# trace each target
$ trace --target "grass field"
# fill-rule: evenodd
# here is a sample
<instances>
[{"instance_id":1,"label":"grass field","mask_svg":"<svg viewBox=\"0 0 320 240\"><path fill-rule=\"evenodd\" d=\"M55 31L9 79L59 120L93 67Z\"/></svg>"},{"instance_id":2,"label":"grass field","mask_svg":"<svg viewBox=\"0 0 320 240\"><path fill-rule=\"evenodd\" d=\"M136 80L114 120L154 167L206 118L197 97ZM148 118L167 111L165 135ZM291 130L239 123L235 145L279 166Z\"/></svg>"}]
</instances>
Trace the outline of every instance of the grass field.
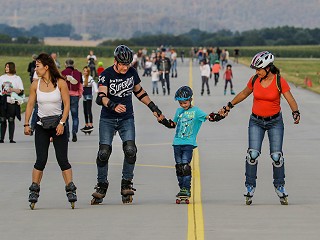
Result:
<instances>
[{"instance_id":1,"label":"grass field","mask_svg":"<svg viewBox=\"0 0 320 240\"><path fill-rule=\"evenodd\" d=\"M297 86L303 87L320 94L320 59L316 59L312 58L308 59L302 58L297 59L289 58L276 58L274 63L280 70L283 77L288 81L293 83ZM249 66L250 64L251 58L239 58L239 62ZM312 80L312 87L307 87L305 84L305 78L308 77Z\"/></svg>"}]
</instances>

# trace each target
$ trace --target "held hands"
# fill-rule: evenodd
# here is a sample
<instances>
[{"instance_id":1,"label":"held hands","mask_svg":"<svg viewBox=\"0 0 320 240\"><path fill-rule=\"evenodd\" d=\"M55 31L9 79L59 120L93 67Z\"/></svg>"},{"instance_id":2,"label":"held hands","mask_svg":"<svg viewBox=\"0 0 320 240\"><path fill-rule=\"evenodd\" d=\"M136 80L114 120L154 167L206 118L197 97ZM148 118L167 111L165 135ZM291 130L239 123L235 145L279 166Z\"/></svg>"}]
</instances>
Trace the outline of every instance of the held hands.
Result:
<instances>
[{"instance_id":1,"label":"held hands","mask_svg":"<svg viewBox=\"0 0 320 240\"><path fill-rule=\"evenodd\" d=\"M159 123L164 125L165 127L170 128L175 128L176 124L170 119L163 118L163 119L159 121L158 119L158 121Z\"/></svg>"},{"instance_id":2,"label":"held hands","mask_svg":"<svg viewBox=\"0 0 320 240\"><path fill-rule=\"evenodd\" d=\"M218 112L221 116L225 117L228 116L228 112L230 112L230 111L234 106L230 101L229 103L228 101L227 106L223 106Z\"/></svg>"},{"instance_id":3,"label":"held hands","mask_svg":"<svg viewBox=\"0 0 320 240\"><path fill-rule=\"evenodd\" d=\"M225 118L225 117L219 114L220 113L215 113L213 112L209 114L208 120L211 122L217 122Z\"/></svg>"}]
</instances>

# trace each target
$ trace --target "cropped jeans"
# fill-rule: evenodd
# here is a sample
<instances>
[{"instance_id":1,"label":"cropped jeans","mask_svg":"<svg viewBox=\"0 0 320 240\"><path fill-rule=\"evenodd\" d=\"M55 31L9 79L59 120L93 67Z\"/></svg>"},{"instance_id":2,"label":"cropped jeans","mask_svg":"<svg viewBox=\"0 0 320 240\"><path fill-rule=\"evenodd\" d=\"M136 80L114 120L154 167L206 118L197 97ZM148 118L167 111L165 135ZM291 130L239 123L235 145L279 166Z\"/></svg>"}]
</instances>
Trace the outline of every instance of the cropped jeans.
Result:
<instances>
[{"instance_id":1,"label":"cropped jeans","mask_svg":"<svg viewBox=\"0 0 320 240\"><path fill-rule=\"evenodd\" d=\"M270 155L274 153L282 153L283 140L284 132L284 127L283 120L281 112L280 112L279 116L271 120L267 121L259 119L251 115L250 117L248 130L249 142L249 146L248 150L255 150L261 153L262 142L266 131L268 133L269 143L269 147ZM246 160L246 170L245 174L246 178L245 185L251 185L256 187L257 170L258 161L256 164L250 164ZM285 175L284 162L280 167L276 167L273 163L273 182L274 186L285 185Z\"/></svg>"},{"instance_id":2,"label":"cropped jeans","mask_svg":"<svg viewBox=\"0 0 320 240\"><path fill-rule=\"evenodd\" d=\"M135 141L135 127L134 118L124 119L112 119L100 118L99 129L99 144L106 144L111 146L112 144L115 133L118 132L119 135L123 143L124 142L130 140ZM122 179L132 180L134 175L133 173L135 164L129 164L124 157L122 172ZM104 165L106 166L101 167L97 165L97 169L98 173L97 180L99 182L106 182L108 175L108 164Z\"/></svg>"}]
</instances>

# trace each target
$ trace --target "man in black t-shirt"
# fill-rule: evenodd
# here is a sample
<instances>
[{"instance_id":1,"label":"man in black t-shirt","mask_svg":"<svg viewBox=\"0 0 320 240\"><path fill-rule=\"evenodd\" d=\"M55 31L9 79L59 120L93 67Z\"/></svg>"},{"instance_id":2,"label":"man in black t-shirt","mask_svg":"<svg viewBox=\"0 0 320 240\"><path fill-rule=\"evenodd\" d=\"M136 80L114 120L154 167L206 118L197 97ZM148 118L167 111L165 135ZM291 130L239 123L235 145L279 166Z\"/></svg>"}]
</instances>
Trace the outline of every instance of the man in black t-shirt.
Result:
<instances>
[{"instance_id":1,"label":"man in black t-shirt","mask_svg":"<svg viewBox=\"0 0 320 240\"><path fill-rule=\"evenodd\" d=\"M132 186L133 173L135 165L137 149L135 143L135 129L133 109L132 98L132 92L143 103L148 106L158 120L162 120L164 117L158 107L152 102L147 94L140 84L141 80L136 70L130 65L133 59L133 53L126 45L119 45L114 52L114 65L109 67L103 71L99 77L99 92L96 101L97 104L102 106L99 127L99 149L96 161L98 171L97 184L95 187L96 191L92 194L93 198L90 204L98 204L102 202L106 194L109 185L108 178L108 161L112 151L112 143L115 132L118 132L123 144L124 160L122 173L121 190L122 199L123 203L131 203L135 190Z\"/></svg>"}]
</instances>

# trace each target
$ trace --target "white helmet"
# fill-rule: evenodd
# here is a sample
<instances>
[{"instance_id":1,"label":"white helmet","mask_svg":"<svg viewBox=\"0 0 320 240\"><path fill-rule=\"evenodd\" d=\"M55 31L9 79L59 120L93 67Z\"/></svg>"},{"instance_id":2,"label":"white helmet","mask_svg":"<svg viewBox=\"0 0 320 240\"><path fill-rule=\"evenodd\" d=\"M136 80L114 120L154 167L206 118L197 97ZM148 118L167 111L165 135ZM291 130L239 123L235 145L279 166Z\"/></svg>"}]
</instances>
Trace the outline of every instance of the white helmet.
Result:
<instances>
[{"instance_id":1,"label":"white helmet","mask_svg":"<svg viewBox=\"0 0 320 240\"><path fill-rule=\"evenodd\" d=\"M274 55L271 53L267 51L263 51L258 53L253 57L250 67L254 69L265 68L269 65L273 63L274 61Z\"/></svg>"}]
</instances>

